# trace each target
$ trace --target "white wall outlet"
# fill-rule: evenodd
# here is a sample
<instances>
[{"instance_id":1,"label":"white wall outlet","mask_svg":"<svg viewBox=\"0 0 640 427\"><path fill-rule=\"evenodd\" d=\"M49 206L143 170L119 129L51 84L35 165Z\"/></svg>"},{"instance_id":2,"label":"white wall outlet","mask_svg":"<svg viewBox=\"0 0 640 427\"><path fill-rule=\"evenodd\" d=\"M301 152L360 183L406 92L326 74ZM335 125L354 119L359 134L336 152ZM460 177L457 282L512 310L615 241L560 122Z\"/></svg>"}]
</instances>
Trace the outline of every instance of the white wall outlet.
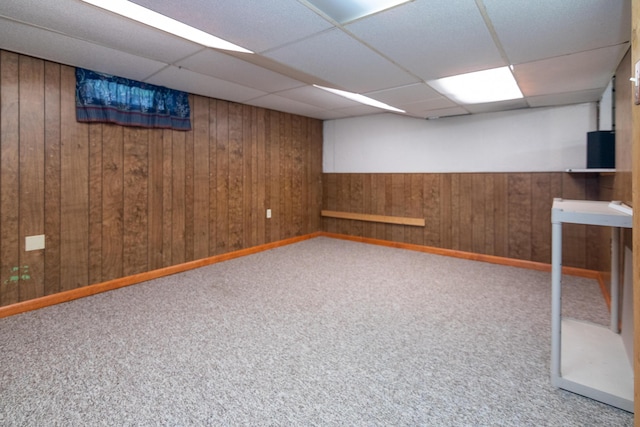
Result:
<instances>
[{"instance_id":1,"label":"white wall outlet","mask_svg":"<svg viewBox=\"0 0 640 427\"><path fill-rule=\"evenodd\" d=\"M269 219L273 216L272 215L271 209L267 209L266 212L266 218Z\"/></svg>"},{"instance_id":2,"label":"white wall outlet","mask_svg":"<svg viewBox=\"0 0 640 427\"><path fill-rule=\"evenodd\" d=\"M25 251L41 250L45 248L45 235L36 235L34 236L29 236L25 237Z\"/></svg>"}]
</instances>

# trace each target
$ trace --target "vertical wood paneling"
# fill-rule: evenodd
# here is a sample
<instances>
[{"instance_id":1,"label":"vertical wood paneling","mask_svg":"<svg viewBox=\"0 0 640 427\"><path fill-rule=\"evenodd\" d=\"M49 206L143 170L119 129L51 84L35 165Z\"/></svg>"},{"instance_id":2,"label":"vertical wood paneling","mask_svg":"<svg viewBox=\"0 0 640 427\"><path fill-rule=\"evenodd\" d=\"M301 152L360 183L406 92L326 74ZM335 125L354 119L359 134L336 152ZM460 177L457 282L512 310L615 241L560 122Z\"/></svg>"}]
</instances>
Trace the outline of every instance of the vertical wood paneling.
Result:
<instances>
[{"instance_id":1,"label":"vertical wood paneling","mask_svg":"<svg viewBox=\"0 0 640 427\"><path fill-rule=\"evenodd\" d=\"M292 152L291 149L291 124L286 113L278 113L279 123L279 139L281 143L279 153L280 160L279 167L279 210L281 214L279 218L280 229L281 235L287 235L291 232L292 206L292 200L284 195L290 194L292 188L291 171Z\"/></svg>"},{"instance_id":2,"label":"vertical wood paneling","mask_svg":"<svg viewBox=\"0 0 640 427\"><path fill-rule=\"evenodd\" d=\"M137 128L124 128L124 215L123 219L124 233L123 274L128 275L140 273L148 270L148 166L147 162L148 156L148 140L149 130Z\"/></svg>"},{"instance_id":3,"label":"vertical wood paneling","mask_svg":"<svg viewBox=\"0 0 640 427\"><path fill-rule=\"evenodd\" d=\"M337 174L327 174L323 180L324 184L323 191L323 207L328 210L338 210L337 205L338 192L337 183ZM337 233L337 219L333 218L323 218L324 225L323 229L331 233Z\"/></svg>"},{"instance_id":4,"label":"vertical wood paneling","mask_svg":"<svg viewBox=\"0 0 640 427\"><path fill-rule=\"evenodd\" d=\"M509 209L508 186L508 174L493 174L494 198L494 241L495 255L505 257L509 256L509 236L508 219Z\"/></svg>"},{"instance_id":5,"label":"vertical wood paneling","mask_svg":"<svg viewBox=\"0 0 640 427\"><path fill-rule=\"evenodd\" d=\"M218 189L217 184L217 154L218 150L217 125L218 120L217 113L217 100L209 99L209 146L208 150L209 154L209 239L209 255L211 256L217 253L217 193Z\"/></svg>"},{"instance_id":6,"label":"vertical wood paneling","mask_svg":"<svg viewBox=\"0 0 640 427\"><path fill-rule=\"evenodd\" d=\"M599 266L595 269L602 271L610 271L610 249L609 245L603 245L602 242L609 242L611 234L611 230L607 230L606 227L594 226L586 226L585 257L584 266L588 265ZM600 179L599 175L593 174L587 174L585 177L585 200L604 200L608 201L612 200L610 193L607 197L607 192L603 185L606 179ZM599 259L603 259L601 264Z\"/></svg>"},{"instance_id":7,"label":"vertical wood paneling","mask_svg":"<svg viewBox=\"0 0 640 427\"><path fill-rule=\"evenodd\" d=\"M103 185L102 178L102 163L103 159L102 146L103 137L102 136L103 124L93 124L89 126L89 283L97 283L102 281L102 248L103 244L102 239L102 189Z\"/></svg>"},{"instance_id":8,"label":"vertical wood paneling","mask_svg":"<svg viewBox=\"0 0 640 427\"><path fill-rule=\"evenodd\" d=\"M103 177L102 182L106 184L103 189L102 236L103 240L102 255L103 268L102 272L103 280L109 280L123 276L123 267L124 227L123 220L124 216L123 181L124 156L123 145L123 128L115 125L103 125Z\"/></svg>"},{"instance_id":9,"label":"vertical wood paneling","mask_svg":"<svg viewBox=\"0 0 640 427\"><path fill-rule=\"evenodd\" d=\"M585 267L586 255L586 225L572 224L565 224L563 227L563 265L571 265L579 267ZM565 173L562 177L562 198L569 199L585 199L586 194L585 181L586 176L583 174L573 174Z\"/></svg>"},{"instance_id":10,"label":"vertical wood paneling","mask_svg":"<svg viewBox=\"0 0 640 427\"><path fill-rule=\"evenodd\" d=\"M322 121L309 119L311 132L308 137L308 143L310 147L310 154L308 158L310 174L308 178L308 183L311 202L308 207L307 214L310 218L309 225L307 232L311 233L321 228L321 222L320 213L322 206L323 189L322 188L322 148L323 144L322 129Z\"/></svg>"},{"instance_id":11,"label":"vertical wood paneling","mask_svg":"<svg viewBox=\"0 0 640 427\"><path fill-rule=\"evenodd\" d=\"M451 175L450 203L451 209L450 213L451 217L451 249L460 250L460 237L461 231L460 227L461 209L460 200L461 196L460 191L460 174L456 173Z\"/></svg>"},{"instance_id":12,"label":"vertical wood paneling","mask_svg":"<svg viewBox=\"0 0 640 427\"><path fill-rule=\"evenodd\" d=\"M532 205L532 224L536 224L535 230L532 230L531 239L531 259L534 261L551 263L551 242L549 238L551 234L551 211L553 200L552 174L546 173L537 173L532 175L531 195Z\"/></svg>"},{"instance_id":13,"label":"vertical wood paneling","mask_svg":"<svg viewBox=\"0 0 640 427\"><path fill-rule=\"evenodd\" d=\"M148 264L149 270L159 269L163 267L163 219L164 215L163 202L163 155L164 151L163 134L163 130L151 130L148 151L149 160L148 165L149 170L148 193L149 198L148 205Z\"/></svg>"},{"instance_id":14,"label":"vertical wood paneling","mask_svg":"<svg viewBox=\"0 0 640 427\"><path fill-rule=\"evenodd\" d=\"M292 126L291 141L292 157L291 162L291 180L292 186L291 190L292 214L291 222L292 228L289 235L299 236L304 233L304 206L306 199L303 182L305 181L305 164L306 156L304 156L304 149L302 143L303 139L306 134L306 119L300 116L293 116L291 119Z\"/></svg>"},{"instance_id":15,"label":"vertical wood paneling","mask_svg":"<svg viewBox=\"0 0 640 427\"><path fill-rule=\"evenodd\" d=\"M452 219L452 174L442 174L440 181L440 195L439 199L440 203L439 207L440 213L440 247L449 249L453 247L453 235L452 230L454 225Z\"/></svg>"},{"instance_id":16,"label":"vertical wood paneling","mask_svg":"<svg viewBox=\"0 0 640 427\"><path fill-rule=\"evenodd\" d=\"M19 205L20 201L19 192L19 136L20 132L19 109L19 55L0 50L0 182L0 301L3 305L19 302L19 279L20 275L19 252Z\"/></svg>"},{"instance_id":17,"label":"vertical wood paneling","mask_svg":"<svg viewBox=\"0 0 640 427\"><path fill-rule=\"evenodd\" d=\"M361 213L364 212L364 196L363 194L364 178L362 174L350 174L349 179L350 206L349 211ZM364 225L362 221L351 221L352 229L351 234L358 236L363 236L364 230Z\"/></svg>"},{"instance_id":18,"label":"vertical wood paneling","mask_svg":"<svg viewBox=\"0 0 640 427\"><path fill-rule=\"evenodd\" d=\"M229 190L228 197L229 237L229 250L237 250L242 248L243 236L243 178L244 166L243 162L242 123L242 106L239 104L231 103L229 106L228 151L229 159L228 186Z\"/></svg>"},{"instance_id":19,"label":"vertical wood paneling","mask_svg":"<svg viewBox=\"0 0 640 427\"><path fill-rule=\"evenodd\" d=\"M372 213L373 211L372 181L372 174L364 174L362 177L362 182L363 186L362 190L363 196L363 201L362 212L367 213ZM365 222L363 225L363 236L368 237L373 237L374 222Z\"/></svg>"},{"instance_id":20,"label":"vertical wood paneling","mask_svg":"<svg viewBox=\"0 0 640 427\"><path fill-rule=\"evenodd\" d=\"M163 173L162 190L162 204L163 208L162 221L162 267L172 265L173 251L172 247L173 237L173 143L173 132L170 130L162 130L162 146L163 156L162 169Z\"/></svg>"},{"instance_id":21,"label":"vertical wood paneling","mask_svg":"<svg viewBox=\"0 0 640 427\"><path fill-rule=\"evenodd\" d=\"M471 252L480 253L486 253L486 247L485 238L486 227L485 206L487 197L487 188L485 182L485 174L470 174L471 184L471 193L469 198L471 199Z\"/></svg>"},{"instance_id":22,"label":"vertical wood paneling","mask_svg":"<svg viewBox=\"0 0 640 427\"><path fill-rule=\"evenodd\" d=\"M21 300L31 299L44 295L44 250L26 251L24 245L27 236L44 234L44 101L44 61L29 57L21 56L19 62L19 71L21 78L19 90L19 128L19 182L20 200L16 207L19 211L20 259L20 287L19 292Z\"/></svg>"},{"instance_id":23,"label":"vertical wood paneling","mask_svg":"<svg viewBox=\"0 0 640 427\"><path fill-rule=\"evenodd\" d=\"M229 103L225 101L216 101L217 105L216 133L217 137L216 156L217 164L216 168L217 177L216 181L217 187L216 216L216 234L217 238L216 247L216 254L224 253L228 251L229 243L229 146L228 142L229 136Z\"/></svg>"},{"instance_id":24,"label":"vertical wood paneling","mask_svg":"<svg viewBox=\"0 0 640 427\"><path fill-rule=\"evenodd\" d=\"M256 142L254 129L253 125L256 119L255 114L255 109L250 106L243 106L243 129L242 133L243 153L243 237L242 248L252 246L256 240L256 220L255 216L257 209L255 202L257 198L257 192L255 191L254 180L255 171L254 168L255 163L253 160L257 154L257 151L254 152Z\"/></svg>"},{"instance_id":25,"label":"vertical wood paneling","mask_svg":"<svg viewBox=\"0 0 640 427\"><path fill-rule=\"evenodd\" d=\"M493 174L483 174L484 190L484 220L485 218L484 227L484 254L495 254L495 244L496 222L495 214L496 210L495 206L496 198L496 190L494 186L494 178Z\"/></svg>"},{"instance_id":26,"label":"vertical wood paneling","mask_svg":"<svg viewBox=\"0 0 640 427\"><path fill-rule=\"evenodd\" d=\"M194 185L194 132L181 132L184 136L184 227L184 261L190 261L194 260L194 243L195 235L194 203L195 198L194 193L195 190ZM193 114L194 112L192 108L191 113L191 119L193 124ZM193 102L193 96L190 96L190 102Z\"/></svg>"},{"instance_id":27,"label":"vertical wood paneling","mask_svg":"<svg viewBox=\"0 0 640 427\"><path fill-rule=\"evenodd\" d=\"M407 214L407 216L415 218L424 218L424 191L423 176L420 174L410 174L409 177L410 182L409 207ZM407 242L414 244L424 244L424 230L417 227L406 227L406 231L408 232Z\"/></svg>"},{"instance_id":28,"label":"vertical wood paneling","mask_svg":"<svg viewBox=\"0 0 640 427\"><path fill-rule=\"evenodd\" d=\"M252 162L255 166L256 173L253 178L252 182L257 198L255 206L256 210L255 218L257 239L255 243L257 245L266 243L266 198L265 187L267 182L266 167L266 145L267 125L266 127L267 113L265 109L256 109L256 121L255 150L256 154ZM320 229L318 224L316 229Z\"/></svg>"},{"instance_id":29,"label":"vertical wood paneling","mask_svg":"<svg viewBox=\"0 0 640 427\"><path fill-rule=\"evenodd\" d=\"M474 249L472 244L474 235L474 218L473 203L476 198L473 192L473 174L459 174L458 201L459 210L458 241L458 249L468 252L470 252Z\"/></svg>"},{"instance_id":30,"label":"vertical wood paneling","mask_svg":"<svg viewBox=\"0 0 640 427\"><path fill-rule=\"evenodd\" d=\"M321 224L319 212L322 205L322 121L191 95L193 131L152 130L105 124L78 123L75 119L75 74L73 68L0 50L0 304L4 305L116 278L181 263L185 261L317 231ZM47 246L44 251L24 252L24 236L45 233ZM263 210L268 207L273 210L273 219L267 221Z\"/></svg>"},{"instance_id":31,"label":"vertical wood paneling","mask_svg":"<svg viewBox=\"0 0 640 427\"><path fill-rule=\"evenodd\" d=\"M281 167L280 166L280 145L281 141L279 113L270 110L268 120L268 165L269 169L268 182L268 195L267 208L270 208L272 212L272 218L268 220L267 226L268 234L267 242L276 241L280 239L280 226L283 215L280 204Z\"/></svg>"},{"instance_id":32,"label":"vertical wood paneling","mask_svg":"<svg viewBox=\"0 0 640 427\"><path fill-rule=\"evenodd\" d=\"M526 173L515 173L508 176L507 184L508 188L509 211L508 216L509 250L508 256L512 258L521 259L531 259L531 236L532 232L531 213L532 208L531 203L531 175Z\"/></svg>"},{"instance_id":33,"label":"vertical wood paneling","mask_svg":"<svg viewBox=\"0 0 640 427\"><path fill-rule=\"evenodd\" d=\"M390 215L395 216L404 216L404 210L406 205L404 188L405 184L405 174L395 173L390 175L391 181L391 196L389 199L391 203ZM391 229L391 240L393 241L404 242L404 226L392 224L390 227Z\"/></svg>"},{"instance_id":34,"label":"vertical wood paneling","mask_svg":"<svg viewBox=\"0 0 640 427\"><path fill-rule=\"evenodd\" d=\"M171 183L172 187L171 196L171 237L171 264L179 264L187 261L186 254L186 198L185 194L186 180L186 150L185 143L186 137L184 132L171 131L172 149L171 161L172 163L172 174Z\"/></svg>"},{"instance_id":35,"label":"vertical wood paneling","mask_svg":"<svg viewBox=\"0 0 640 427\"><path fill-rule=\"evenodd\" d=\"M324 218L324 229L328 231L376 238L505 257L550 263L551 228L550 217L553 198L563 195L568 198L596 197L598 180L586 177L570 178L559 172L542 173L492 173L360 174L354 173L324 174L323 209L396 216L423 217L426 224L424 228L378 223L363 223L359 221ZM575 230L569 234L572 244L578 248L579 256L574 254L571 262L564 265L597 269L607 255L597 250L597 241L589 253L588 233L577 234ZM603 241L603 236L597 235L593 239Z\"/></svg>"},{"instance_id":36,"label":"vertical wood paneling","mask_svg":"<svg viewBox=\"0 0 640 427\"><path fill-rule=\"evenodd\" d=\"M373 203L374 209L373 213L377 215L387 215L387 197L386 184L389 176L386 174L373 174L372 196L374 199ZM381 239L387 239L386 232L388 228L385 224L376 223L374 226L374 238Z\"/></svg>"},{"instance_id":37,"label":"vertical wood paneling","mask_svg":"<svg viewBox=\"0 0 640 427\"><path fill-rule=\"evenodd\" d=\"M337 174L337 189L338 189L336 209L340 211L348 211L350 208L350 198L351 196L349 191L350 189L350 174ZM337 232L343 234L351 234L351 221L338 221L338 227Z\"/></svg>"},{"instance_id":38,"label":"vertical wood paneling","mask_svg":"<svg viewBox=\"0 0 640 427\"><path fill-rule=\"evenodd\" d=\"M60 65L45 61L45 98L44 102L45 110L45 173L44 177L45 199L45 241L46 249L45 253L44 290L45 296L59 291L60 281L60 154L60 77L61 69ZM0 303L2 297L0 291Z\"/></svg>"},{"instance_id":39,"label":"vertical wood paneling","mask_svg":"<svg viewBox=\"0 0 640 427\"><path fill-rule=\"evenodd\" d=\"M424 202L423 213L426 225L424 231L424 245L438 247L442 245L441 240L441 214L440 216L441 204L440 194L441 188L440 181L441 175L437 174L423 174L424 198Z\"/></svg>"},{"instance_id":40,"label":"vertical wood paneling","mask_svg":"<svg viewBox=\"0 0 640 427\"><path fill-rule=\"evenodd\" d=\"M61 77L61 119L63 123L61 130L61 237L60 241L61 257L61 290L74 289L89 284L88 264L89 252L89 172L88 125L75 122L75 73L72 67L63 67Z\"/></svg>"}]
</instances>

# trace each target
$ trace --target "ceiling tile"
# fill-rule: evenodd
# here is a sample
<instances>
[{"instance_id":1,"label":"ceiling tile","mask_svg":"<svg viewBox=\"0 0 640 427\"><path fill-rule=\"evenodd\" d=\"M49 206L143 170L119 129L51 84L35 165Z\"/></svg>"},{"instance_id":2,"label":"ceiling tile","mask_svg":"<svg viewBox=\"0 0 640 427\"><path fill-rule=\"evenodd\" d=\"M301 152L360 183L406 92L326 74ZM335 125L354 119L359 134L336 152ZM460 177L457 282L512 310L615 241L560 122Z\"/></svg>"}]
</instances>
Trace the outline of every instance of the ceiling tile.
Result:
<instances>
[{"instance_id":1,"label":"ceiling tile","mask_svg":"<svg viewBox=\"0 0 640 427\"><path fill-rule=\"evenodd\" d=\"M561 93L546 95L527 97L528 104L533 107L576 104L599 101L603 93L603 89L602 88L588 90L568 93Z\"/></svg>"},{"instance_id":2,"label":"ceiling tile","mask_svg":"<svg viewBox=\"0 0 640 427\"><path fill-rule=\"evenodd\" d=\"M510 100L497 102L478 104L464 105L466 110L473 114L503 111L527 108L528 106L526 99L516 99L514 100Z\"/></svg>"},{"instance_id":3,"label":"ceiling tile","mask_svg":"<svg viewBox=\"0 0 640 427\"><path fill-rule=\"evenodd\" d=\"M376 15L371 16L347 25L346 29L368 44L424 80L427 80L506 65L488 30L485 25L481 14L474 1L451 0L444 2L414 1Z\"/></svg>"},{"instance_id":4,"label":"ceiling tile","mask_svg":"<svg viewBox=\"0 0 640 427\"><path fill-rule=\"evenodd\" d=\"M332 27L329 22L295 0L212 0L132 0L136 3L176 19L231 42L256 52L262 52L309 36Z\"/></svg>"},{"instance_id":5,"label":"ceiling tile","mask_svg":"<svg viewBox=\"0 0 640 427\"><path fill-rule=\"evenodd\" d=\"M383 90L365 93L365 95L394 106L399 105L405 105L421 101L432 100L446 99L432 88L424 83L417 83Z\"/></svg>"},{"instance_id":6,"label":"ceiling tile","mask_svg":"<svg viewBox=\"0 0 640 427\"><path fill-rule=\"evenodd\" d=\"M373 107L364 105L360 105L356 106L331 110L341 115L341 117L351 117L367 115L382 114L396 114L385 112L378 108Z\"/></svg>"},{"instance_id":7,"label":"ceiling tile","mask_svg":"<svg viewBox=\"0 0 640 427\"><path fill-rule=\"evenodd\" d=\"M629 41L631 30L630 0L547 0L523 1L483 0L489 17L510 61L515 64L618 44Z\"/></svg>"},{"instance_id":8,"label":"ceiling tile","mask_svg":"<svg viewBox=\"0 0 640 427\"><path fill-rule=\"evenodd\" d=\"M314 105L323 109L344 108L361 105L359 103L316 87L310 86L305 86L299 88L283 91L278 93L279 96Z\"/></svg>"},{"instance_id":9,"label":"ceiling tile","mask_svg":"<svg viewBox=\"0 0 640 427\"><path fill-rule=\"evenodd\" d=\"M433 78L504 65L509 60L500 53L501 45L515 64L515 75L530 107L595 101L600 97L629 45L631 0L542 0L534 2L495 0L457 0L439 1L417 0L357 20L338 28L306 0L184 0L133 0L138 3L258 52L254 55L225 52L209 49L91 6L79 0L0 0L0 48L53 61L188 91L197 94L239 102L259 102L261 106L323 119L380 113L378 109L353 102L313 88L314 84L360 93L407 111L407 116L421 117L458 115L497 109L521 108L521 102L470 106L457 105L430 88L424 81ZM491 20L491 31L485 24L484 19ZM501 44L495 47L494 36Z\"/></svg>"},{"instance_id":10,"label":"ceiling tile","mask_svg":"<svg viewBox=\"0 0 640 427\"><path fill-rule=\"evenodd\" d=\"M198 73L207 75L257 89L266 92L275 92L302 86L304 83L275 72L263 68L227 54L210 49L206 49L182 61L177 62L175 65L185 68Z\"/></svg>"},{"instance_id":11,"label":"ceiling tile","mask_svg":"<svg viewBox=\"0 0 640 427\"><path fill-rule=\"evenodd\" d=\"M625 44L556 57L514 66L514 74L519 86L525 96L533 96L573 92L599 88L605 89L629 45Z\"/></svg>"},{"instance_id":12,"label":"ceiling tile","mask_svg":"<svg viewBox=\"0 0 640 427\"><path fill-rule=\"evenodd\" d=\"M336 88L358 93L368 92L418 82L418 80L402 70L392 63L338 29L334 29L267 53L267 56L277 61L286 63L302 71L316 76L337 86Z\"/></svg>"},{"instance_id":13,"label":"ceiling tile","mask_svg":"<svg viewBox=\"0 0 640 427\"><path fill-rule=\"evenodd\" d=\"M399 108L403 109L409 113L423 117L427 117L433 115L433 111L439 111L443 109L454 108L458 106L450 100L444 97L439 98L421 101L408 104L399 104Z\"/></svg>"},{"instance_id":14,"label":"ceiling tile","mask_svg":"<svg viewBox=\"0 0 640 427\"><path fill-rule=\"evenodd\" d=\"M171 66L164 69L158 73L145 80L152 84L160 85L187 92L219 99L237 102L243 102L264 95L264 92L219 79L176 67Z\"/></svg>"},{"instance_id":15,"label":"ceiling tile","mask_svg":"<svg viewBox=\"0 0 640 427\"><path fill-rule=\"evenodd\" d=\"M19 2L10 2L0 7L0 15L8 15L19 21L31 23L39 27L50 29L69 36L146 58L166 63L170 63L201 50L202 46L164 32L119 16L101 9L79 1L72 7L61 7L60 2L27 0Z\"/></svg>"},{"instance_id":16,"label":"ceiling tile","mask_svg":"<svg viewBox=\"0 0 640 427\"><path fill-rule=\"evenodd\" d=\"M141 80L163 68L165 64L94 44L72 38L56 33L0 18L0 48L68 65L76 66L135 80Z\"/></svg>"},{"instance_id":17,"label":"ceiling tile","mask_svg":"<svg viewBox=\"0 0 640 427\"><path fill-rule=\"evenodd\" d=\"M463 108L457 105L457 107L440 109L441 110L435 110L429 111L427 115L422 117L433 119L440 118L467 115L470 113Z\"/></svg>"},{"instance_id":18,"label":"ceiling tile","mask_svg":"<svg viewBox=\"0 0 640 427\"><path fill-rule=\"evenodd\" d=\"M267 95L250 100L244 103L251 105L275 110L285 112L317 118L322 115L323 109L309 104L272 94Z\"/></svg>"}]
</instances>

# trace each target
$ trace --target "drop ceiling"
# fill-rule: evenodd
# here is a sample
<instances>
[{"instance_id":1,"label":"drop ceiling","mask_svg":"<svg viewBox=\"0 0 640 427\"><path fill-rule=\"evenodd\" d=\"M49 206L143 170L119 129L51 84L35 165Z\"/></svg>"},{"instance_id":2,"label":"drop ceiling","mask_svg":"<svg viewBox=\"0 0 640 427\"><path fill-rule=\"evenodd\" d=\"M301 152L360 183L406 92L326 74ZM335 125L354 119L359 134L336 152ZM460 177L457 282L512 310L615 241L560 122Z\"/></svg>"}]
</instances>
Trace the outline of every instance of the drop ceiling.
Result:
<instances>
[{"instance_id":1,"label":"drop ceiling","mask_svg":"<svg viewBox=\"0 0 640 427\"><path fill-rule=\"evenodd\" d=\"M0 48L73 66L77 66L202 95L322 119L332 119L374 114L383 112L313 87L313 84L359 93L406 111L406 116L426 118L598 101L631 43L631 0L415 0L351 22L339 23L305 0L133 0L139 4L253 51L254 55L221 51L203 47L76 0L0 0ZM463 105L448 99L428 85L426 81L510 64L525 99L485 104Z\"/></svg>"}]
</instances>

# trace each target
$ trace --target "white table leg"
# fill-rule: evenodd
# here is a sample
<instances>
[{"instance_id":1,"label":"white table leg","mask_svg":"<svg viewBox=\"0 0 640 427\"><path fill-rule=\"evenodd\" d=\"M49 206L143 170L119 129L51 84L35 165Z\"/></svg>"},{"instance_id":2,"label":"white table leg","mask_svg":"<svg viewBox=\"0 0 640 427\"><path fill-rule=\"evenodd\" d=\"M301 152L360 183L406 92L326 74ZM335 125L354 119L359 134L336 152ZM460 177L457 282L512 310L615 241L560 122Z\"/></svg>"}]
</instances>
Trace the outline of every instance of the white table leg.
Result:
<instances>
[{"instance_id":1,"label":"white table leg","mask_svg":"<svg viewBox=\"0 0 640 427\"><path fill-rule=\"evenodd\" d=\"M562 270L562 222L552 223L552 337L551 360L551 372L552 384L558 388L558 383L561 376L561 292Z\"/></svg>"}]
</instances>

